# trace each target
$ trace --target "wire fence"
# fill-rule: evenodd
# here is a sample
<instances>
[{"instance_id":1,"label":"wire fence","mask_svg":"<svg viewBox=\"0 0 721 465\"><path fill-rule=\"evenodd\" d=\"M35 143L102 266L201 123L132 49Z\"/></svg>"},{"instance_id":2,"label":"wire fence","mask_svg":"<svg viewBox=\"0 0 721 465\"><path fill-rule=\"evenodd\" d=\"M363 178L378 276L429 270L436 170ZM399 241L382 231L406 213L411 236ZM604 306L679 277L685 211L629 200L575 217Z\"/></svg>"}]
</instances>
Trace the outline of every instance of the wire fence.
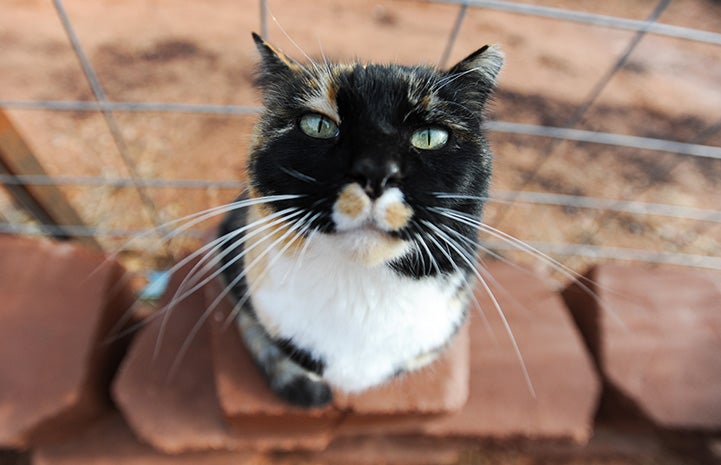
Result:
<instances>
[{"instance_id":1,"label":"wire fence","mask_svg":"<svg viewBox=\"0 0 721 465\"><path fill-rule=\"evenodd\" d=\"M703 231L709 231L721 222L721 210L688 207L675 204L568 194L557 192L533 192L524 190L536 179L544 164L557 154L558 143L584 143L618 148L670 153L688 159L699 159L721 164L721 147L702 144L721 132L721 120L698 133L695 144L676 140L581 129L577 126L607 88L612 79L627 65L629 58L649 34L674 38L717 46L721 45L721 33L659 23L659 19L672 1L666 0L657 2L644 21L509 1L450 0L428 0L432 3L456 5L458 10L439 61L441 68L447 64L470 9L486 9L585 24L590 27L609 28L635 32L608 71L600 76L586 96L562 126L554 126L495 120L487 122L487 129L493 133L539 138L543 155L538 158L521 183L511 190L494 190L489 201L511 206L526 204L558 206L568 208L601 210L606 221L614 215L625 214L644 216L657 216L704 223ZM96 186L134 189L154 228L162 230L160 208L149 193L149 189L226 189L237 190L243 187L243 182L233 179L171 179L142 177L116 117L116 113L160 113L210 115L255 115L261 110L257 106L156 102L113 101L109 99L75 32L62 0L52 0L56 12L92 92L94 100L18 100L0 99L0 108L28 111L89 112L102 114L119 156L128 173L129 177L0 174L0 184L6 187L39 185L70 186ZM629 260L656 263L667 263L721 270L721 261L718 257L676 252L657 251L594 244L592 233L584 243L528 241L531 245L548 254ZM0 232L30 235L59 235L103 237L129 237L148 232L149 228L111 228L99 226L36 224L10 220L17 215L0 212ZM267 36L269 12L267 2L262 0L259 5L261 32ZM502 209L490 222L501 223L509 209ZM489 243L498 250L509 248L509 244ZM625 157L628 151L617 151L615 155ZM194 237L196 232L186 233Z\"/></svg>"}]
</instances>

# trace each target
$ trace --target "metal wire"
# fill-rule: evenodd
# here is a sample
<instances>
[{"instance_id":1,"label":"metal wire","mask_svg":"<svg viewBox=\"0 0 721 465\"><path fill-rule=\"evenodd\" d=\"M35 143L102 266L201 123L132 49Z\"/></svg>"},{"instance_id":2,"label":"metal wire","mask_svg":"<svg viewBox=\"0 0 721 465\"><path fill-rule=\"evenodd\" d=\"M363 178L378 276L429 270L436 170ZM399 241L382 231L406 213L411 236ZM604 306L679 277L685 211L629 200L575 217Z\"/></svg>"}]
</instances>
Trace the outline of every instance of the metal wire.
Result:
<instances>
[{"instance_id":1,"label":"metal wire","mask_svg":"<svg viewBox=\"0 0 721 465\"><path fill-rule=\"evenodd\" d=\"M0 184L11 185L64 185L87 186L132 187L139 185L145 188L165 188L198 189L216 188L221 189L241 189L247 186L244 182L237 180L188 179L139 178L110 178L99 176L58 176L36 175L0 175Z\"/></svg>"},{"instance_id":2,"label":"metal wire","mask_svg":"<svg viewBox=\"0 0 721 465\"><path fill-rule=\"evenodd\" d=\"M485 127L490 131L504 133L546 137L567 140L674 153L705 158L721 159L721 147L680 142L670 140L601 132L519 123L507 121L487 121ZM117 102L107 101L99 102L77 101L28 101L0 100L0 107L16 109L67 111L99 111L103 110L114 111L143 112L180 112L206 114L253 115L262 112L262 107L245 106L147 102Z\"/></svg>"},{"instance_id":3,"label":"metal wire","mask_svg":"<svg viewBox=\"0 0 721 465\"><path fill-rule=\"evenodd\" d=\"M608 210L633 214L665 216L682 219L721 223L721 210L710 210L667 204L639 202L584 196L537 192L525 192L494 190L490 194L489 201L507 203L517 202L578 208ZM210 188L239 190L245 188L247 183L237 180L183 179L142 178L137 179L123 178L109 178L97 176L58 176L36 175L0 175L0 184L11 185L63 185L86 186L132 187L137 184L149 188L206 189Z\"/></svg>"},{"instance_id":4,"label":"metal wire","mask_svg":"<svg viewBox=\"0 0 721 465\"><path fill-rule=\"evenodd\" d=\"M438 68L442 69L446 67L449 58L461 27L467 12L468 6L466 2L463 2L460 7L446 45L439 61Z\"/></svg>"},{"instance_id":5,"label":"metal wire","mask_svg":"<svg viewBox=\"0 0 721 465\"><path fill-rule=\"evenodd\" d=\"M118 112L161 112L236 115L253 115L261 112L263 108L255 106L221 105L180 103L146 102L97 101L68 101L46 100L25 101L19 100L0 100L0 107L15 109L32 110L75 111L86 111L95 112L99 111Z\"/></svg>"},{"instance_id":6,"label":"metal wire","mask_svg":"<svg viewBox=\"0 0 721 465\"><path fill-rule=\"evenodd\" d=\"M618 57L614 63L596 82L582 104L578 106L563 127L569 129L574 129L593 105L611 80L622 68L647 32L649 27L654 23L669 4L671 0L660 0L652 11L645 22L643 28L639 29L628 43L623 53ZM559 147L567 138L562 139L557 139L549 143L545 148L540 148L539 153L546 155L537 159L535 164L524 177L523 182L515 189L522 192L537 176L541 170L556 154ZM505 211L500 211L494 220L496 224L500 225L505 217Z\"/></svg>"},{"instance_id":7,"label":"metal wire","mask_svg":"<svg viewBox=\"0 0 721 465\"><path fill-rule=\"evenodd\" d=\"M63 5L62 0L53 0L54 5L58 15L76 56L81 65L85 76L90 86L95 98L99 102L103 102L107 100L106 96L94 71L82 48L79 40L76 34ZM133 179L140 177L136 166L129 154L129 150L112 111L108 110L101 110L119 153L128 171ZM144 190L142 186L136 185L135 189L149 214L152 222L157 226L161 225L161 220L153 201Z\"/></svg>"},{"instance_id":8,"label":"metal wire","mask_svg":"<svg viewBox=\"0 0 721 465\"><path fill-rule=\"evenodd\" d=\"M660 139L573 129L603 90L608 82L624 64L644 34L649 33L714 44L721 45L721 34L654 22L670 1L661 0L647 20L643 21L506 1L458 0L429 0L438 3L452 3L460 7L438 65L444 67L451 53L469 6L531 15L637 32L613 66L599 81L571 119L568 127L551 127L500 121L488 121L487 128L494 132L525 135L673 153L687 156L721 160L721 147ZM236 180L180 179L144 179L139 176L113 112L165 112L198 114L253 115L260 112L261 108L253 106L151 102L130 102L108 101L96 75L85 55L60 0L52 0L97 101L64 101L42 100L34 101L0 100L0 107L28 110L79 111L102 112L121 156L130 174L130 178L109 178L89 176L22 176L0 175L0 183L8 185L47 184L89 186L131 187L136 189L156 225L160 222L154 203L144 190L150 188L206 189L241 189L245 184ZM548 193L498 190L493 192L491 201L506 202L523 202L536 204L599 209L609 212L664 216L701 221L711 224L721 223L721 212L673 205ZM674 264L721 270L721 258L705 256L582 244L533 243L529 244L546 253ZM6 219L0 225L0 233L7 232L30 235L52 234L54 228L72 236L130 237L145 233L151 229L131 229L8 223ZM267 37L267 0L260 0L260 28L262 36ZM711 136L721 130L721 121L702 133ZM506 243L491 243L498 250L516 248ZM187 237L197 237L201 234L189 231Z\"/></svg>"},{"instance_id":9,"label":"metal wire","mask_svg":"<svg viewBox=\"0 0 721 465\"><path fill-rule=\"evenodd\" d=\"M593 197L570 195L552 193L505 191L493 190L491 194L491 201L508 202L523 202L527 203L589 209L596 209L633 214L665 216L680 219L685 219L717 223L721 223L721 210L710 210L666 204L618 200Z\"/></svg>"},{"instance_id":10,"label":"metal wire","mask_svg":"<svg viewBox=\"0 0 721 465\"><path fill-rule=\"evenodd\" d=\"M623 30L638 31L646 28L645 21L597 14L551 7L506 1L480 0L426 0L435 3L458 4L465 3L472 7L491 9L508 12L535 16L593 25L597 26ZM655 34L717 45L721 45L721 34L714 32L677 26L668 24L656 23L647 28L648 32Z\"/></svg>"},{"instance_id":11,"label":"metal wire","mask_svg":"<svg viewBox=\"0 0 721 465\"><path fill-rule=\"evenodd\" d=\"M585 244L553 243L528 241L526 244L544 253L551 254L581 256L595 258L613 259L675 265L709 269L721 271L721 258L702 255L686 254L671 252L663 252L608 246L598 246ZM518 250L518 247L499 241L484 241L484 246L497 250Z\"/></svg>"},{"instance_id":12,"label":"metal wire","mask_svg":"<svg viewBox=\"0 0 721 465\"><path fill-rule=\"evenodd\" d=\"M51 224L29 224L7 223L0 223L0 234L19 234L33 236L44 236L64 233L76 237L92 237L121 238L146 237L148 233L156 232L158 229L148 228L108 228L79 225L67 225L59 226ZM202 239L208 231L195 231L189 230L177 234L169 233L171 237L181 237Z\"/></svg>"},{"instance_id":13,"label":"metal wire","mask_svg":"<svg viewBox=\"0 0 721 465\"><path fill-rule=\"evenodd\" d=\"M629 148L666 152L684 155L721 160L721 147L695 144L661 139L644 137L557 127L542 126L520 123L500 121L488 121L485 126L491 131L514 134L548 137L558 139L607 145Z\"/></svg>"}]
</instances>

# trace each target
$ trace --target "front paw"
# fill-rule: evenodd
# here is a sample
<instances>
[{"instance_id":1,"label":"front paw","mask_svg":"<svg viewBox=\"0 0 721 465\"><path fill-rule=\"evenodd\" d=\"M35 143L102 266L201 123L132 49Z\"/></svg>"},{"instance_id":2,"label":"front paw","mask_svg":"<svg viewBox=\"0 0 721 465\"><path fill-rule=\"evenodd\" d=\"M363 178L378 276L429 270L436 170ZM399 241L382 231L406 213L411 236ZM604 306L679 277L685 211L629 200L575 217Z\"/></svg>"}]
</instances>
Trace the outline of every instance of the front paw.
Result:
<instances>
[{"instance_id":1,"label":"front paw","mask_svg":"<svg viewBox=\"0 0 721 465\"><path fill-rule=\"evenodd\" d=\"M320 379L305 373L295 373L290 376L283 379L277 379L271 383L271 387L276 394L283 399L291 404L305 408L315 408L324 406L328 404L332 401L333 395L329 385Z\"/></svg>"}]
</instances>

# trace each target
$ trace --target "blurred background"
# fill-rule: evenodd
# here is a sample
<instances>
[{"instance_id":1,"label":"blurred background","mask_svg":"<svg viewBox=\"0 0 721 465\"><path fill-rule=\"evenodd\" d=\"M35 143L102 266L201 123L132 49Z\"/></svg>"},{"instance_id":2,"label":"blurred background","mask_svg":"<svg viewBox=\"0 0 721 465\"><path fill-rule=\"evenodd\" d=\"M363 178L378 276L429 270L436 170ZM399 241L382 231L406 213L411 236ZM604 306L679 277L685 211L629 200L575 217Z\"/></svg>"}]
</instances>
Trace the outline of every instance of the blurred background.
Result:
<instances>
[{"instance_id":1,"label":"blurred background","mask_svg":"<svg viewBox=\"0 0 721 465\"><path fill-rule=\"evenodd\" d=\"M719 272L721 261L721 2L709 0L506 1L252 0L166 1L136 0L0 0L0 233L74 237L110 252L118 252L125 265L140 274L164 267L195 246L212 222L198 224L169 240L163 236L178 224L156 229L159 225L233 200L242 188L247 148L260 101L252 83L257 54L249 32L257 31L288 54L303 61L304 54L331 59L450 65L488 42L501 45L507 56L487 130L496 156L492 197L484 221L526 242L576 271L603 260L665 263ZM565 278L546 263L506 241L487 236L487 243L498 255Z\"/></svg>"}]
</instances>

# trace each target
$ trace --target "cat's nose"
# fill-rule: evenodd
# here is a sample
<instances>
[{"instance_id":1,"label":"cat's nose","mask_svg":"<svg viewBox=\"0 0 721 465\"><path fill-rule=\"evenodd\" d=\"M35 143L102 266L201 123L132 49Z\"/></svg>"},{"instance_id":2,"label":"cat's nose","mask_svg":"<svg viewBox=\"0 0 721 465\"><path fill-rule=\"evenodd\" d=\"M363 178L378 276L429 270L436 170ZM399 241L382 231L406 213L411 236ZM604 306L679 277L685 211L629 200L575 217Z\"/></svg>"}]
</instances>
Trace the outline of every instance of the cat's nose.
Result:
<instances>
[{"instance_id":1,"label":"cat's nose","mask_svg":"<svg viewBox=\"0 0 721 465\"><path fill-rule=\"evenodd\" d=\"M399 165L393 161L385 161L381 162L366 158L362 158L353 162L351 170L351 175L361 186L370 198L377 198L381 196L386 188L390 187L401 179L401 170Z\"/></svg>"}]
</instances>

